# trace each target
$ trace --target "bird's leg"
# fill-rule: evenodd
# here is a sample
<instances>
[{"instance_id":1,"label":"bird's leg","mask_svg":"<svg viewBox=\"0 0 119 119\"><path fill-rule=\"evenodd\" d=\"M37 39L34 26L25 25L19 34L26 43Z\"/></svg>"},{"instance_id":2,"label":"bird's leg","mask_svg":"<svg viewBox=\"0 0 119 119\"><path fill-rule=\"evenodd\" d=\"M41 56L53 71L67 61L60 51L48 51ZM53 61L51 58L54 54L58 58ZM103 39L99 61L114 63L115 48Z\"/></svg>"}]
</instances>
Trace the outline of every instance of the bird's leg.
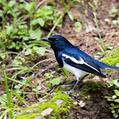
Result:
<instances>
[{"instance_id":1,"label":"bird's leg","mask_svg":"<svg viewBox=\"0 0 119 119\"><path fill-rule=\"evenodd\" d=\"M80 86L81 88L83 84L83 80L88 74L85 75L85 76L81 78L82 77L78 78L80 77L75 78L77 79L76 82L73 87L70 91L65 91L66 94L71 94L74 90L79 82L80 82L79 88Z\"/></svg>"},{"instance_id":2,"label":"bird's leg","mask_svg":"<svg viewBox=\"0 0 119 119\"><path fill-rule=\"evenodd\" d=\"M72 89L71 88L72 92L76 87L80 80L80 78L77 78L77 80Z\"/></svg>"},{"instance_id":3,"label":"bird's leg","mask_svg":"<svg viewBox=\"0 0 119 119\"><path fill-rule=\"evenodd\" d=\"M110 75L106 75L106 76L111 82L112 79Z\"/></svg>"},{"instance_id":4,"label":"bird's leg","mask_svg":"<svg viewBox=\"0 0 119 119\"><path fill-rule=\"evenodd\" d=\"M72 94L72 93L76 87L80 80L81 79L77 77L77 80L73 87L70 91L65 91L65 93L70 95L74 97L76 97L76 95Z\"/></svg>"},{"instance_id":5,"label":"bird's leg","mask_svg":"<svg viewBox=\"0 0 119 119\"><path fill-rule=\"evenodd\" d=\"M69 92L68 90L68 94L71 94L74 90L81 79L78 77L77 76L77 80L73 87Z\"/></svg>"},{"instance_id":6,"label":"bird's leg","mask_svg":"<svg viewBox=\"0 0 119 119\"><path fill-rule=\"evenodd\" d=\"M80 77L80 78L77 77L77 80L75 81L75 84L74 81L73 82L74 84L72 85L73 86L73 89L72 90L74 90L76 86L79 83L79 85L77 86L82 87L83 84L83 80L89 74L86 74L85 76L82 77L82 78ZM72 82L71 83L72 83ZM79 82L80 82L80 83Z\"/></svg>"}]
</instances>

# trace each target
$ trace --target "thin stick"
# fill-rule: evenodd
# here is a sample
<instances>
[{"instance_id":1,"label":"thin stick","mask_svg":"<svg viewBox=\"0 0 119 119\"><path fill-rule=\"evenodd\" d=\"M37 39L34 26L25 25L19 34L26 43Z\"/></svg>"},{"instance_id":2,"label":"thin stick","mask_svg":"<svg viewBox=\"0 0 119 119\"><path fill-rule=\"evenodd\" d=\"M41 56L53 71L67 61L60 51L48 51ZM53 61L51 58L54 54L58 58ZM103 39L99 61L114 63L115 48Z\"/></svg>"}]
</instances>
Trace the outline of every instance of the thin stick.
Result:
<instances>
[{"instance_id":1,"label":"thin stick","mask_svg":"<svg viewBox=\"0 0 119 119\"><path fill-rule=\"evenodd\" d=\"M47 37L49 37L52 33L56 27L59 23L62 18L63 18L64 14L62 14L58 19L50 31Z\"/></svg>"}]
</instances>

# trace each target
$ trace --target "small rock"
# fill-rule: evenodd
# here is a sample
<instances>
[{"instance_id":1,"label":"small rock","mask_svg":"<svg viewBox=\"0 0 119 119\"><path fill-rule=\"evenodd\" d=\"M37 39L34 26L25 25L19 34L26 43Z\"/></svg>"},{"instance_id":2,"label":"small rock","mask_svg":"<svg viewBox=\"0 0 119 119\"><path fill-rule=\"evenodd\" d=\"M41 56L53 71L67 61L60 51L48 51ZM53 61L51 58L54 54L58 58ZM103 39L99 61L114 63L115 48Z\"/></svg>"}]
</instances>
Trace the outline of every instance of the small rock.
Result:
<instances>
[{"instance_id":1,"label":"small rock","mask_svg":"<svg viewBox=\"0 0 119 119\"><path fill-rule=\"evenodd\" d=\"M113 99L117 98L117 96L115 95L113 95L112 98Z\"/></svg>"},{"instance_id":2,"label":"small rock","mask_svg":"<svg viewBox=\"0 0 119 119\"><path fill-rule=\"evenodd\" d=\"M33 113L35 111L33 110L28 110L25 112L29 113Z\"/></svg>"},{"instance_id":3,"label":"small rock","mask_svg":"<svg viewBox=\"0 0 119 119\"><path fill-rule=\"evenodd\" d=\"M72 104L77 105L79 103L76 101Z\"/></svg>"},{"instance_id":4,"label":"small rock","mask_svg":"<svg viewBox=\"0 0 119 119\"><path fill-rule=\"evenodd\" d=\"M82 100L78 103L80 107L83 107L87 104Z\"/></svg>"},{"instance_id":5,"label":"small rock","mask_svg":"<svg viewBox=\"0 0 119 119\"><path fill-rule=\"evenodd\" d=\"M58 106L58 107L62 107L61 106L63 102L63 100L57 100L56 103Z\"/></svg>"},{"instance_id":6,"label":"small rock","mask_svg":"<svg viewBox=\"0 0 119 119\"><path fill-rule=\"evenodd\" d=\"M103 20L107 23L111 23L110 19L106 18Z\"/></svg>"},{"instance_id":7,"label":"small rock","mask_svg":"<svg viewBox=\"0 0 119 119\"><path fill-rule=\"evenodd\" d=\"M119 67L119 63L117 63L116 66Z\"/></svg>"},{"instance_id":8,"label":"small rock","mask_svg":"<svg viewBox=\"0 0 119 119\"><path fill-rule=\"evenodd\" d=\"M42 117L43 116L47 116L50 115L53 110L52 108L48 108L44 110L41 112Z\"/></svg>"},{"instance_id":9,"label":"small rock","mask_svg":"<svg viewBox=\"0 0 119 119\"><path fill-rule=\"evenodd\" d=\"M42 119L42 117L41 116L37 116L33 119Z\"/></svg>"}]
</instances>

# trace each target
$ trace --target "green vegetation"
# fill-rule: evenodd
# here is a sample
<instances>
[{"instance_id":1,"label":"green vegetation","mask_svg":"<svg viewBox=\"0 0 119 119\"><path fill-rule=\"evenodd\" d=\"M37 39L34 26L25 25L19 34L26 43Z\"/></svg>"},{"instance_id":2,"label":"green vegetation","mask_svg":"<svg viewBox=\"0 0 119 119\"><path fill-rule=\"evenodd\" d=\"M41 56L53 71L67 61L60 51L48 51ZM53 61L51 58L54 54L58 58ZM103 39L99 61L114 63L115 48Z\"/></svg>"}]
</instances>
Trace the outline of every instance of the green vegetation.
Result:
<instances>
[{"instance_id":1,"label":"green vegetation","mask_svg":"<svg viewBox=\"0 0 119 119\"><path fill-rule=\"evenodd\" d=\"M70 21L71 23L68 27L71 25L72 31L78 34L84 29L85 25L84 21L78 17L81 15L79 13L80 11L84 11L84 16L87 16L88 11L86 11L89 6L94 17L93 21L96 27L95 31L98 36L96 41L99 47L103 53L101 54L106 54L106 58L102 59L102 61L111 65L116 65L119 61L119 48L114 49L111 51L106 51L105 45L102 38L98 22L97 5L93 3L89 4L89 1L85 9L84 1L73 0L66 2L68 1L63 0L55 2L56 1L48 1L42 0L38 2L38 0L0 0L0 119L6 118L11 119L43 119L47 118L52 119L58 119L67 118L68 115L73 105L73 101L69 95L63 93L59 85L68 77L68 79L73 79L68 72L64 70L62 73L55 65L53 61L49 59L50 50L48 49L49 45L46 43L41 41L41 38L45 36L49 36L53 33L57 33L60 28L64 29L65 23ZM119 115L119 91L118 84L117 80L107 82L107 88L111 89L111 93L105 96L106 100L109 101L111 111L116 119ZM102 85L97 83L90 85L85 85L82 91L82 94L89 93L94 91L101 90ZM116 8L112 8L109 12L109 14L112 19L113 24L117 25L119 21L117 15L118 11ZM75 11L71 11L75 4L77 12L78 10L78 16L75 13ZM77 9L77 4L81 4L80 9ZM61 29L60 33L64 33Z\"/></svg>"},{"instance_id":2,"label":"green vegetation","mask_svg":"<svg viewBox=\"0 0 119 119\"><path fill-rule=\"evenodd\" d=\"M69 96L61 92L57 92L52 98L48 100L43 102L44 103L38 103L32 106L28 107L21 111L23 113L19 115L14 119L35 119L37 117L42 118L42 119L46 117L48 117L50 119L63 119L61 118L66 117L69 112L70 107L71 109L72 103L72 102ZM43 110L47 110L46 112Z\"/></svg>"},{"instance_id":3,"label":"green vegetation","mask_svg":"<svg viewBox=\"0 0 119 119\"><path fill-rule=\"evenodd\" d=\"M107 54L108 57L101 60L102 61L110 65L117 65L115 64L119 63L119 48L116 48L112 50L110 54L110 52L108 53Z\"/></svg>"},{"instance_id":4,"label":"green vegetation","mask_svg":"<svg viewBox=\"0 0 119 119\"><path fill-rule=\"evenodd\" d=\"M39 71L39 67L33 63L36 63L45 56L46 48L47 44L41 41L41 37L45 34L44 30L47 29L48 32L52 32L51 29L60 26L63 16L61 11L55 8L54 3L50 3L42 6L37 6L37 1L27 2L23 0L19 1L13 0L8 1L6 0L0 0L0 52L1 68L0 72L4 75L1 75L1 79L4 79L5 85L5 90L6 94L1 96L0 99L0 118L2 119L8 112L8 118L12 119L14 117L15 109L16 111L20 104L24 105L28 105L25 98L27 91L25 91L27 87L31 87L30 88L31 91L33 87L34 94L39 94L40 87L38 83L36 83L37 86L35 87L30 83L33 78L34 73Z\"/></svg>"},{"instance_id":5,"label":"green vegetation","mask_svg":"<svg viewBox=\"0 0 119 119\"><path fill-rule=\"evenodd\" d=\"M109 93L106 97L105 95L105 97L110 104L110 109L114 117L117 118L119 117L119 84L118 79L114 79L116 80L108 81L107 87L110 89L111 89L110 95ZM111 65L117 65L115 64L119 63L119 48L115 48L117 49L114 49L110 52L112 53L107 53L108 57L101 60L104 62Z\"/></svg>"},{"instance_id":6,"label":"green vegetation","mask_svg":"<svg viewBox=\"0 0 119 119\"><path fill-rule=\"evenodd\" d=\"M109 93L106 97L105 95L105 97L109 103L110 105L110 109L114 117L117 118L119 117L119 85L118 80L113 80L109 82L108 85L109 89L111 89L110 95Z\"/></svg>"}]
</instances>

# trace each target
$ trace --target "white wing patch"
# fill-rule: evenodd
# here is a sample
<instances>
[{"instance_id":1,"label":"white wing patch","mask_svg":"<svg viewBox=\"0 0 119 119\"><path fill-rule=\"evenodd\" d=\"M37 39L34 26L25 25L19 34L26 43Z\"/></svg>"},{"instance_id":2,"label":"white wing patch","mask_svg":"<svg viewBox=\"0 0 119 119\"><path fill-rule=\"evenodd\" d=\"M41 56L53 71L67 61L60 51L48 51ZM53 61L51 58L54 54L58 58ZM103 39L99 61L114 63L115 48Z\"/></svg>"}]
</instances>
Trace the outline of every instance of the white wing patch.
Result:
<instances>
[{"instance_id":1,"label":"white wing patch","mask_svg":"<svg viewBox=\"0 0 119 119\"><path fill-rule=\"evenodd\" d=\"M68 58L72 61L77 64L84 64L98 72L99 72L97 69L92 66L88 64L80 57L80 60L75 59L75 58L65 54L62 54L63 57Z\"/></svg>"}]
</instances>

